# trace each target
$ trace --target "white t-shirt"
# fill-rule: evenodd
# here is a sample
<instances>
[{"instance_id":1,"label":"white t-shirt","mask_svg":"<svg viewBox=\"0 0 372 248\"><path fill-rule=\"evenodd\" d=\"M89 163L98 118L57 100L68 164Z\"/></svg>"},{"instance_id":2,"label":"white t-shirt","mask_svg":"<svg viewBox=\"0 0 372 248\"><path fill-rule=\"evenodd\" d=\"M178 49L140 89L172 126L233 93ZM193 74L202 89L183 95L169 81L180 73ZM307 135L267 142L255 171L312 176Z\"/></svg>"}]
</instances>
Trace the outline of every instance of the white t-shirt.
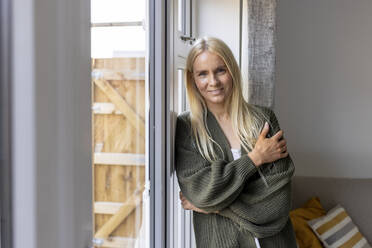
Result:
<instances>
[{"instance_id":1,"label":"white t-shirt","mask_svg":"<svg viewBox=\"0 0 372 248\"><path fill-rule=\"evenodd\" d=\"M231 149L233 156L234 160L235 160L239 158L240 158L241 154L241 150L239 149ZM257 248L261 248L259 242L259 241L255 236L255 240L256 246Z\"/></svg>"}]
</instances>

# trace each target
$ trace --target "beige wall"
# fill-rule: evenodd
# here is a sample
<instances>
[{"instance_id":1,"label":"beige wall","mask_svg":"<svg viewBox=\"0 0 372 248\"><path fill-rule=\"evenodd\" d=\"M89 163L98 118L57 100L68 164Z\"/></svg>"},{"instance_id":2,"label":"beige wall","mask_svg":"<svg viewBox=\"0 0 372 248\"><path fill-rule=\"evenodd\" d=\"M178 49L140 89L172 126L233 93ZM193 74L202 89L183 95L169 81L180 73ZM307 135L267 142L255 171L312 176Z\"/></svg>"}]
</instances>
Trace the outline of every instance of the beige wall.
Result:
<instances>
[{"instance_id":1,"label":"beige wall","mask_svg":"<svg viewBox=\"0 0 372 248\"><path fill-rule=\"evenodd\" d=\"M296 166L296 175L309 176L367 178L372 177L372 58L372 1L366 0L351 1L347 0L298 0L294 1L282 0L278 2L277 82L275 88L275 109L288 142L288 147Z\"/></svg>"}]
</instances>

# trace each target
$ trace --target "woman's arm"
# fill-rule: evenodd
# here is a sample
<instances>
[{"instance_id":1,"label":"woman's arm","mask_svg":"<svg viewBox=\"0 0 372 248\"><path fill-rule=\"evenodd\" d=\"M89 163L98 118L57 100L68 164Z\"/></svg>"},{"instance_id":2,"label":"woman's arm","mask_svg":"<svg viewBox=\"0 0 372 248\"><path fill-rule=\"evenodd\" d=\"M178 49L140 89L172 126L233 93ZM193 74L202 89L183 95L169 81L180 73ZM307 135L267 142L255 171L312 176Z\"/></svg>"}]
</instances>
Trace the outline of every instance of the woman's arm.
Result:
<instances>
[{"instance_id":1,"label":"woman's arm","mask_svg":"<svg viewBox=\"0 0 372 248\"><path fill-rule=\"evenodd\" d=\"M291 177L293 176L295 168L291 157L288 153L286 157L276 160L271 169L265 171L269 177L269 188L265 188L263 184L257 191L257 185L253 184L247 183L246 190L242 191L240 195L226 208L217 213L228 218L237 223L243 228L250 230L253 233L257 232L255 237L263 237L267 236L259 231L260 227L266 227L273 232L280 230L285 223L284 219L288 217L291 206ZM270 116L270 123L272 124L273 134L277 133L280 129L279 124L274 112L268 108ZM264 166L270 166L269 164Z\"/></svg>"},{"instance_id":2,"label":"woman's arm","mask_svg":"<svg viewBox=\"0 0 372 248\"><path fill-rule=\"evenodd\" d=\"M256 166L246 153L238 159L228 163L226 161L220 160L212 163L204 159L196 148L192 144L191 130L189 124L180 115L177 119L175 147L175 164L178 180L182 193L189 202L196 207L207 212L214 212L225 208L231 204L239 195L243 189L247 179L254 174L257 170Z\"/></svg>"}]
</instances>

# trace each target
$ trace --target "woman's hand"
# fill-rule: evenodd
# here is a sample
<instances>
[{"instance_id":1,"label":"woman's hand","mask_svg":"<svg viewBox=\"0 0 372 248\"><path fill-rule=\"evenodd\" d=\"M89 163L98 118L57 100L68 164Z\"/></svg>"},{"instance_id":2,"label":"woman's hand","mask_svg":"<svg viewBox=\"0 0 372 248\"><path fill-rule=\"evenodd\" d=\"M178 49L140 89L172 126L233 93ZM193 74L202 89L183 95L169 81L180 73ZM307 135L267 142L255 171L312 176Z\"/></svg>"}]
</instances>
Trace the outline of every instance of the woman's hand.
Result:
<instances>
[{"instance_id":1,"label":"woman's hand","mask_svg":"<svg viewBox=\"0 0 372 248\"><path fill-rule=\"evenodd\" d=\"M278 131L274 136L270 138L266 138L269 130L269 125L266 123L260 135L259 136L254 148L250 153L248 153L249 156L255 164L257 168L258 167L265 163L269 163L288 156L286 141L283 136L283 130Z\"/></svg>"},{"instance_id":2,"label":"woman's hand","mask_svg":"<svg viewBox=\"0 0 372 248\"><path fill-rule=\"evenodd\" d=\"M191 210L201 213L208 214L210 213L196 207L186 199L183 195L181 191L179 193L180 199L182 203L182 207L186 210ZM216 212L212 212L214 213L218 213L218 211L214 211Z\"/></svg>"}]
</instances>

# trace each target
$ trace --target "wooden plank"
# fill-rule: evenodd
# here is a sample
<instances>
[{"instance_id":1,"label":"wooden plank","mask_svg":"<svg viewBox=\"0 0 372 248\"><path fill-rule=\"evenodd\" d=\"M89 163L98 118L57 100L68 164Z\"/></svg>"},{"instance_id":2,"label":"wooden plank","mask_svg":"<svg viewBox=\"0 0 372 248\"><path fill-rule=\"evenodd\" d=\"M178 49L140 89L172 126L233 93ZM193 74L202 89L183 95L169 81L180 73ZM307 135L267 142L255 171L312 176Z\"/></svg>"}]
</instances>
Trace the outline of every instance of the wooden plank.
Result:
<instances>
[{"instance_id":1,"label":"wooden plank","mask_svg":"<svg viewBox=\"0 0 372 248\"><path fill-rule=\"evenodd\" d=\"M146 60L144 56L138 56L140 57L112 58L105 58L95 59L94 67L92 68L97 69L108 69L121 72L126 71L138 72L142 74L143 74L147 71L146 68Z\"/></svg>"},{"instance_id":2,"label":"wooden plank","mask_svg":"<svg viewBox=\"0 0 372 248\"><path fill-rule=\"evenodd\" d=\"M96 245L99 247L120 248L129 247L135 247L136 239L137 238L123 237L109 237L111 238L103 239L95 239Z\"/></svg>"},{"instance_id":3,"label":"wooden plank","mask_svg":"<svg viewBox=\"0 0 372 248\"><path fill-rule=\"evenodd\" d=\"M105 153L99 152L94 154L94 164L98 164L117 165L133 165L144 166L145 164L145 154L141 154L121 153Z\"/></svg>"},{"instance_id":4,"label":"wooden plank","mask_svg":"<svg viewBox=\"0 0 372 248\"><path fill-rule=\"evenodd\" d=\"M130 214L140 203L141 205L142 198L143 186L142 189L137 192L138 193L133 194L113 216L96 232L95 237L95 238L100 239L106 239Z\"/></svg>"},{"instance_id":5,"label":"wooden plank","mask_svg":"<svg viewBox=\"0 0 372 248\"><path fill-rule=\"evenodd\" d=\"M118 212L121 206L122 207L124 203L116 202L95 202L94 205L94 213L97 214L110 214L112 215Z\"/></svg>"},{"instance_id":6,"label":"wooden plank","mask_svg":"<svg viewBox=\"0 0 372 248\"><path fill-rule=\"evenodd\" d=\"M92 72L92 78L96 79L113 80L124 80L124 75L121 73L113 70L107 69L93 69Z\"/></svg>"},{"instance_id":7,"label":"wooden plank","mask_svg":"<svg viewBox=\"0 0 372 248\"><path fill-rule=\"evenodd\" d=\"M92 78L94 79L113 80L137 80L135 81L145 80L145 74L141 72L130 70L121 70L101 69L93 69L92 72Z\"/></svg>"},{"instance_id":8,"label":"wooden plank","mask_svg":"<svg viewBox=\"0 0 372 248\"><path fill-rule=\"evenodd\" d=\"M120 115L123 113L121 112L114 107L116 106L112 103L96 102L94 103L93 104L92 109L94 114L115 114Z\"/></svg>"},{"instance_id":9,"label":"wooden plank","mask_svg":"<svg viewBox=\"0 0 372 248\"><path fill-rule=\"evenodd\" d=\"M98 79L94 80L95 84L100 88L115 105L117 109L121 111L124 115L130 124L137 129L138 133L143 137L145 137L145 123L143 119L139 116L127 102L111 85L108 81L104 80L103 80Z\"/></svg>"}]
</instances>

